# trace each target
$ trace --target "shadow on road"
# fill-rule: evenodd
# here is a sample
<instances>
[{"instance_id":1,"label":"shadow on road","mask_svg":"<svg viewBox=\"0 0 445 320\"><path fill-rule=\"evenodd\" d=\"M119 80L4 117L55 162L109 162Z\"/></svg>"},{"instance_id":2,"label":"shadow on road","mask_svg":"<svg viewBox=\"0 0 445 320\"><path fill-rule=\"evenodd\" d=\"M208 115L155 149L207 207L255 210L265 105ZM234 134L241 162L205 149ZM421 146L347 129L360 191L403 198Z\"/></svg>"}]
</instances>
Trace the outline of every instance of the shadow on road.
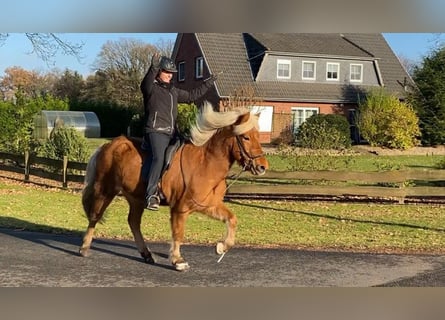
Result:
<instances>
[{"instance_id":1,"label":"shadow on road","mask_svg":"<svg viewBox=\"0 0 445 320\"><path fill-rule=\"evenodd\" d=\"M74 230L34 223L11 217L0 217L0 225L8 227L0 227L0 233L7 234L23 240L30 241L70 255L80 257L78 250L82 242L83 233ZM91 250L112 255L131 260L145 263L143 259L138 255L136 247L124 241L116 240L94 239L92 243ZM168 259L168 254L157 251L151 251L157 261L156 256L164 259ZM151 265L171 270L175 270L173 266L156 262ZM121 251L122 249L129 250L134 250L135 255L127 254Z\"/></svg>"}]
</instances>

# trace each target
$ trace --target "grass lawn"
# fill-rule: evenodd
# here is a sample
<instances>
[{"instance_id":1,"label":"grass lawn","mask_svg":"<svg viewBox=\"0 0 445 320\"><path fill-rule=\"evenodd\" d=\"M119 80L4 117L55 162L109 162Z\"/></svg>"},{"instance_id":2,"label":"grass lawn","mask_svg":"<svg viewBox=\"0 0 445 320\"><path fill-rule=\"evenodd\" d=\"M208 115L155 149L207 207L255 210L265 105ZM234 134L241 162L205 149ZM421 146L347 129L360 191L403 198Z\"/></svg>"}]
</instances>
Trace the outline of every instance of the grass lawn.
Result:
<instances>
[{"instance_id":1,"label":"grass lawn","mask_svg":"<svg viewBox=\"0 0 445 320\"><path fill-rule=\"evenodd\" d=\"M237 245L274 247L275 246L314 249L387 252L414 252L445 253L445 205L352 203L313 201L236 201L226 202L228 206L238 217ZM0 227L79 235L79 243L88 224L81 205L81 196L79 192L54 188L44 188L0 178ZM412 170L438 170L436 165L445 158L440 155L411 155L387 156L367 154L333 155L329 156L288 154L284 156L275 154L267 155L272 170L281 171L304 170L340 170L363 171ZM128 209L125 199L118 196L107 210L105 222L97 226L96 237L133 239L126 220ZM199 214L192 214L186 223L186 243L213 244L222 238L225 232L225 226L220 222ZM142 221L142 230L147 240L170 242L169 214L167 208L162 207L159 212L145 211ZM89 139L91 152L110 139Z\"/></svg>"},{"instance_id":2,"label":"grass lawn","mask_svg":"<svg viewBox=\"0 0 445 320\"><path fill-rule=\"evenodd\" d=\"M384 155L377 156L373 155L346 155L338 156L334 155L330 156L302 155L288 155L284 156L278 155L268 155L267 157L271 165L271 170L278 171L313 170L330 170L373 171L404 170L412 170L437 169L438 164L444 160L445 156L441 155L400 155L396 156Z\"/></svg>"},{"instance_id":3,"label":"grass lawn","mask_svg":"<svg viewBox=\"0 0 445 320\"><path fill-rule=\"evenodd\" d=\"M237 201L227 202L228 207L237 215L239 222L237 234L237 244L248 246L287 247L313 249L383 252L408 252L445 253L445 207L441 205L402 205L390 204L284 201L278 202L256 201ZM73 234L79 236L79 245L87 224L87 220L82 210L80 193L53 188L42 188L27 184L6 181L0 181L0 227L48 232ZM199 214L192 214L186 224L186 243L213 244L224 236L225 226L220 222ZM117 197L108 209L105 222L97 226L96 237L127 239L133 239L126 221L127 203L123 198ZM169 213L165 206L159 212L145 211L142 220L142 231L148 241L170 242Z\"/></svg>"}]
</instances>

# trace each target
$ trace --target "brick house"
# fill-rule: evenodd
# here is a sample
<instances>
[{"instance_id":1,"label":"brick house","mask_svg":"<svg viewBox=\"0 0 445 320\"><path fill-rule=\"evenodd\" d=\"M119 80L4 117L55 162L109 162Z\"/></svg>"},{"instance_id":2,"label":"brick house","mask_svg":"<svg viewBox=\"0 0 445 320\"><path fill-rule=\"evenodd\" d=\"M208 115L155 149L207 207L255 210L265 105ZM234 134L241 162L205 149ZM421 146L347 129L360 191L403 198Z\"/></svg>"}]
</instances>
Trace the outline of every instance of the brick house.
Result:
<instances>
[{"instance_id":1,"label":"brick house","mask_svg":"<svg viewBox=\"0 0 445 320\"><path fill-rule=\"evenodd\" d=\"M347 117L351 124L352 138L358 142L358 136L353 121L358 102L369 89L381 87L403 100L406 96L406 89L414 83L381 34L318 34L282 33L278 34L266 33L178 33L172 55L178 67L177 86L188 90L195 87L211 74L223 73L219 75L214 87L204 98L220 108L224 100L235 96L247 87L255 98L254 106L261 111L260 124L261 142L266 143L275 143L286 140L310 115L320 113L324 114L335 113L342 114Z\"/></svg>"}]
</instances>

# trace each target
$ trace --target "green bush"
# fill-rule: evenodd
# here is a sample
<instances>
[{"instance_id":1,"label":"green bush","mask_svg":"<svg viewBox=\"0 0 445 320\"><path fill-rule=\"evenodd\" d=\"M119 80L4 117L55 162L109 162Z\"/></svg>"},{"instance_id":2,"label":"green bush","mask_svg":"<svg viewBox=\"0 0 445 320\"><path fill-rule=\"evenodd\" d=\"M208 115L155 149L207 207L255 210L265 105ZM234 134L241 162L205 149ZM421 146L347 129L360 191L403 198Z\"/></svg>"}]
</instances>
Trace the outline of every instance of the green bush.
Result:
<instances>
[{"instance_id":1,"label":"green bush","mask_svg":"<svg viewBox=\"0 0 445 320\"><path fill-rule=\"evenodd\" d=\"M387 94L382 90L376 90L368 93L366 97L365 101L359 103L359 111L357 119L357 124L364 139L366 139L371 146L378 146L399 149L408 149L419 144L420 129L418 123L418 118L412 107L406 103L400 101L397 97Z\"/></svg>"},{"instance_id":2,"label":"green bush","mask_svg":"<svg viewBox=\"0 0 445 320\"><path fill-rule=\"evenodd\" d=\"M16 102L4 101L0 101L0 150L13 153L22 153L26 150L33 150L37 144L32 137L32 133L34 129L34 118L36 114L42 110L68 110L68 105L66 101L55 98L49 95L37 97L32 99L26 98L19 91L16 95Z\"/></svg>"},{"instance_id":3,"label":"green bush","mask_svg":"<svg viewBox=\"0 0 445 320\"><path fill-rule=\"evenodd\" d=\"M297 145L304 148L319 149L335 149L337 150L351 147L350 131L349 124L346 118L342 115L330 114L318 114L312 116L301 125L296 136L296 141Z\"/></svg>"},{"instance_id":4,"label":"green bush","mask_svg":"<svg viewBox=\"0 0 445 320\"><path fill-rule=\"evenodd\" d=\"M412 106L416 110L419 120L419 126L422 134L421 136L422 144L426 146L431 146L445 144L445 52L445 47L443 43L435 48L427 55L423 59L420 63L416 65L412 76L416 86L410 90L411 94L408 97Z\"/></svg>"},{"instance_id":5,"label":"green bush","mask_svg":"<svg viewBox=\"0 0 445 320\"><path fill-rule=\"evenodd\" d=\"M196 118L198 111L198 107L194 104L179 104L178 106L177 127L179 131L182 136L187 137L190 135L190 129Z\"/></svg>"},{"instance_id":6,"label":"green bush","mask_svg":"<svg viewBox=\"0 0 445 320\"><path fill-rule=\"evenodd\" d=\"M63 156L67 156L69 161L83 162L87 162L90 154L87 139L73 127L62 127L64 126L53 129L51 133L49 139L42 144L38 151L38 155L43 157L55 159L63 159Z\"/></svg>"}]
</instances>

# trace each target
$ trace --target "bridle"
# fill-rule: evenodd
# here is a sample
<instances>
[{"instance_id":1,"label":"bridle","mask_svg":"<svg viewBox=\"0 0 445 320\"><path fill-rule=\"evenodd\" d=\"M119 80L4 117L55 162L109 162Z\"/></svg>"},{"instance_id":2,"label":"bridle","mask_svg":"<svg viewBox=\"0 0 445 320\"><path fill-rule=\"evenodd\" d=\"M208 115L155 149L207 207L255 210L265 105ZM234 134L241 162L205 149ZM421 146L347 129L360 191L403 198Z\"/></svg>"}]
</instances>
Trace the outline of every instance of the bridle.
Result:
<instances>
[{"instance_id":1,"label":"bridle","mask_svg":"<svg viewBox=\"0 0 445 320\"><path fill-rule=\"evenodd\" d=\"M236 135L236 139L240 153L241 156L244 160L243 170L249 169L251 170L255 170L254 167L255 169L254 163L255 165L255 159L260 158L264 156L264 152L257 155L251 155L246 149L243 143L242 143L240 135Z\"/></svg>"}]
</instances>

